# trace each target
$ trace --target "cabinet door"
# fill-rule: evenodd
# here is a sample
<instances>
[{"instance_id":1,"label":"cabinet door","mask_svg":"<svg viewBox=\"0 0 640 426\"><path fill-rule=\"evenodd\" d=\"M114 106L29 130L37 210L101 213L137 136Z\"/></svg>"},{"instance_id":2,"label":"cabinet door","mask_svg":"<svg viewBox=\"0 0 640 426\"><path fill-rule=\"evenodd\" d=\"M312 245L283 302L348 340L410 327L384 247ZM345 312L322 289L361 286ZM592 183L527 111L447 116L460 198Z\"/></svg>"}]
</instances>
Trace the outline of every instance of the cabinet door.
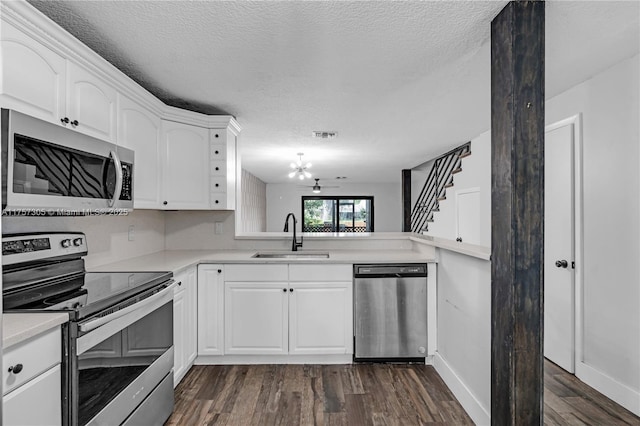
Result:
<instances>
[{"instance_id":1,"label":"cabinet door","mask_svg":"<svg viewBox=\"0 0 640 426\"><path fill-rule=\"evenodd\" d=\"M197 326L198 334L197 338L198 354L203 355L224 355L224 287L224 273L222 265L200 265L198 268L198 295L197 302L198 322Z\"/></svg>"},{"instance_id":2,"label":"cabinet door","mask_svg":"<svg viewBox=\"0 0 640 426\"><path fill-rule=\"evenodd\" d=\"M293 354L353 354L352 296L352 282L328 282L322 283L306 282L304 283L290 283L289 306L290 319L289 324L289 352Z\"/></svg>"},{"instance_id":3,"label":"cabinet door","mask_svg":"<svg viewBox=\"0 0 640 426\"><path fill-rule=\"evenodd\" d=\"M84 68L70 61L67 61L67 83L66 116L71 121L67 126L80 132L111 142L115 142L116 136L116 90L105 82ZM77 124L71 123L77 120Z\"/></svg>"},{"instance_id":4,"label":"cabinet door","mask_svg":"<svg viewBox=\"0 0 640 426\"><path fill-rule=\"evenodd\" d=\"M44 120L60 124L60 119L64 117L66 60L11 25L3 21L1 27L0 51L2 56L0 80L3 108L10 108Z\"/></svg>"},{"instance_id":5,"label":"cabinet door","mask_svg":"<svg viewBox=\"0 0 640 426\"><path fill-rule=\"evenodd\" d=\"M157 209L162 208L161 191L161 141L160 137L161 121L159 117L128 98L118 95L118 144L131 149L135 150L134 181L134 208L142 208Z\"/></svg>"},{"instance_id":6,"label":"cabinet door","mask_svg":"<svg viewBox=\"0 0 640 426\"><path fill-rule=\"evenodd\" d=\"M37 376L30 381L14 390L3 397L2 414L3 424L15 426L24 425L62 425L61 410L62 403L61 394L61 372L60 365L58 364L52 368Z\"/></svg>"},{"instance_id":7,"label":"cabinet door","mask_svg":"<svg viewBox=\"0 0 640 426\"><path fill-rule=\"evenodd\" d=\"M162 125L163 149L163 187L164 193L163 206L167 209L209 209L209 183L210 179L209 172L209 151L208 130L203 128L174 122L163 121Z\"/></svg>"},{"instance_id":8,"label":"cabinet door","mask_svg":"<svg viewBox=\"0 0 640 426\"><path fill-rule=\"evenodd\" d=\"M174 387L177 386L184 375L186 371L185 347L186 347L185 335L183 331L185 326L185 292L182 286L177 286L174 292L173 309L174 333L173 332L174 345Z\"/></svg>"},{"instance_id":9,"label":"cabinet door","mask_svg":"<svg viewBox=\"0 0 640 426\"><path fill-rule=\"evenodd\" d=\"M287 303L288 297L287 282L225 282L225 354L286 354L288 350L287 324L288 310Z\"/></svg>"},{"instance_id":10,"label":"cabinet door","mask_svg":"<svg viewBox=\"0 0 640 426\"><path fill-rule=\"evenodd\" d=\"M185 289L185 314L186 318L184 332L186 336L185 343L185 361L187 371L193 364L197 355L197 270L194 266L180 275Z\"/></svg>"}]
</instances>

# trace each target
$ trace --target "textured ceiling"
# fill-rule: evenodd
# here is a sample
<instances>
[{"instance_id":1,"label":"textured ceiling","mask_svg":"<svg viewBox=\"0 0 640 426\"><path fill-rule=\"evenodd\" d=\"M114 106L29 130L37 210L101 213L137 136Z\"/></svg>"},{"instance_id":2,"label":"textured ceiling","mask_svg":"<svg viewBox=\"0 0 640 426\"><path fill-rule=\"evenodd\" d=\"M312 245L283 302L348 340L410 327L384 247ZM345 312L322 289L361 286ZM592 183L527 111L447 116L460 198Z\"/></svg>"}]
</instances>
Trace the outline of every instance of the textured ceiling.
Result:
<instances>
[{"instance_id":1,"label":"textured ceiling","mask_svg":"<svg viewBox=\"0 0 640 426\"><path fill-rule=\"evenodd\" d=\"M169 104L210 113L235 115L243 128L241 138L244 167L266 182L287 182L288 164L296 158L296 152L305 152L304 159L313 163L314 176L325 180L345 175L353 182L398 182L401 169L411 168L490 129L490 22L507 2L503 1L348 2L318 1L265 2L225 1L31 1L35 6L128 75ZM639 2L561 2L547 2L547 98L567 89L638 51ZM331 140L311 139L313 130L338 131L339 137Z\"/></svg>"}]
</instances>

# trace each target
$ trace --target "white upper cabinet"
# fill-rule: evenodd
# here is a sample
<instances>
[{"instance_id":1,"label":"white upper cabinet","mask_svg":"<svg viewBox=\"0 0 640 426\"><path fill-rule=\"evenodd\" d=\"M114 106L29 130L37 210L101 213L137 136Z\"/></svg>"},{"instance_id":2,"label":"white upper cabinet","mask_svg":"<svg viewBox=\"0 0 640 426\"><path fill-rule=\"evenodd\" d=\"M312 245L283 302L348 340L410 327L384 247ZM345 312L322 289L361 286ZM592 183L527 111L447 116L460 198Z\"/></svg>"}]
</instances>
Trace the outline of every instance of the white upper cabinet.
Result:
<instances>
[{"instance_id":1,"label":"white upper cabinet","mask_svg":"<svg viewBox=\"0 0 640 426\"><path fill-rule=\"evenodd\" d=\"M3 107L18 110L29 115L48 121L60 123L60 118L64 117L65 109L66 60L10 24L2 22L0 35L1 39L0 43L2 70L0 74L0 90Z\"/></svg>"},{"instance_id":2,"label":"white upper cabinet","mask_svg":"<svg viewBox=\"0 0 640 426\"><path fill-rule=\"evenodd\" d=\"M107 141L114 142L116 131L116 90L96 76L77 64L60 56L13 26L3 22L2 29L2 88L3 106L58 124Z\"/></svg>"},{"instance_id":3,"label":"white upper cabinet","mask_svg":"<svg viewBox=\"0 0 640 426\"><path fill-rule=\"evenodd\" d=\"M70 61L67 61L67 90L66 115L62 119L61 123L83 133L115 143L116 127L116 89L107 84L99 78L82 67Z\"/></svg>"},{"instance_id":4,"label":"white upper cabinet","mask_svg":"<svg viewBox=\"0 0 640 426\"><path fill-rule=\"evenodd\" d=\"M163 120L162 125L163 151L163 199L162 204L164 208L172 210L179 209L210 209L209 178L210 149L208 129L190 125Z\"/></svg>"},{"instance_id":5,"label":"white upper cabinet","mask_svg":"<svg viewBox=\"0 0 640 426\"><path fill-rule=\"evenodd\" d=\"M144 208L157 209L162 207L161 190L161 165L162 159L161 136L161 121L159 117L137 103L122 95L118 95L118 144L135 151L134 179L134 208Z\"/></svg>"}]
</instances>

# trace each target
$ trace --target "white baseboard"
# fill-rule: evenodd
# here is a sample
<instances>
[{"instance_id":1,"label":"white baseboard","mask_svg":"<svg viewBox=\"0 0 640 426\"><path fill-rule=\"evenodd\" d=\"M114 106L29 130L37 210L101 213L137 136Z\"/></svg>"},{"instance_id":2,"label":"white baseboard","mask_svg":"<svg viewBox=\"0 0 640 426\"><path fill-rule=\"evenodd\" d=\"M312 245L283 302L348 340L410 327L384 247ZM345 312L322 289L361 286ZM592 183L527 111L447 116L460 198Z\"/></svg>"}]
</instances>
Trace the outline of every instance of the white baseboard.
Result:
<instances>
[{"instance_id":1,"label":"white baseboard","mask_svg":"<svg viewBox=\"0 0 640 426\"><path fill-rule=\"evenodd\" d=\"M490 413L487 408L483 407L461 379L453 370L445 360L437 352L434 357L434 367L438 373L476 425L490 425Z\"/></svg>"},{"instance_id":2,"label":"white baseboard","mask_svg":"<svg viewBox=\"0 0 640 426\"><path fill-rule=\"evenodd\" d=\"M237 364L241 365L260 364L349 364L353 363L353 354L329 355L286 355L224 355L220 356L200 355L195 360L195 365L224 365Z\"/></svg>"},{"instance_id":3,"label":"white baseboard","mask_svg":"<svg viewBox=\"0 0 640 426\"><path fill-rule=\"evenodd\" d=\"M635 414L640 417L640 392L629 387L619 382L607 375L583 362L576 363L576 376L583 382L614 401Z\"/></svg>"}]
</instances>

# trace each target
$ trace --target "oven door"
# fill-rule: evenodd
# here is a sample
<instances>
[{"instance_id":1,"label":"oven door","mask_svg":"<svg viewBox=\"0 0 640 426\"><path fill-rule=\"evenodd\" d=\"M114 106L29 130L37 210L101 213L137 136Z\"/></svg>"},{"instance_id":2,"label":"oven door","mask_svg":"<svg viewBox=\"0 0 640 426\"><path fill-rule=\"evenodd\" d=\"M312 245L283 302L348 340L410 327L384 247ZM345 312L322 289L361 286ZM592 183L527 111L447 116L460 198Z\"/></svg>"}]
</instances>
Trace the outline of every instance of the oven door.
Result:
<instances>
[{"instance_id":1,"label":"oven door","mask_svg":"<svg viewBox=\"0 0 640 426\"><path fill-rule=\"evenodd\" d=\"M81 336L71 339L70 398L71 403L68 412L71 425L118 425L123 423L136 411L136 416L153 419L152 423L162 424L171 414L173 407L173 305L172 300L174 283L155 294L123 309L101 317L90 319L75 325L75 334ZM140 414L144 407L154 407L152 413ZM167 381L171 381L171 386L166 385Z\"/></svg>"}]
</instances>

